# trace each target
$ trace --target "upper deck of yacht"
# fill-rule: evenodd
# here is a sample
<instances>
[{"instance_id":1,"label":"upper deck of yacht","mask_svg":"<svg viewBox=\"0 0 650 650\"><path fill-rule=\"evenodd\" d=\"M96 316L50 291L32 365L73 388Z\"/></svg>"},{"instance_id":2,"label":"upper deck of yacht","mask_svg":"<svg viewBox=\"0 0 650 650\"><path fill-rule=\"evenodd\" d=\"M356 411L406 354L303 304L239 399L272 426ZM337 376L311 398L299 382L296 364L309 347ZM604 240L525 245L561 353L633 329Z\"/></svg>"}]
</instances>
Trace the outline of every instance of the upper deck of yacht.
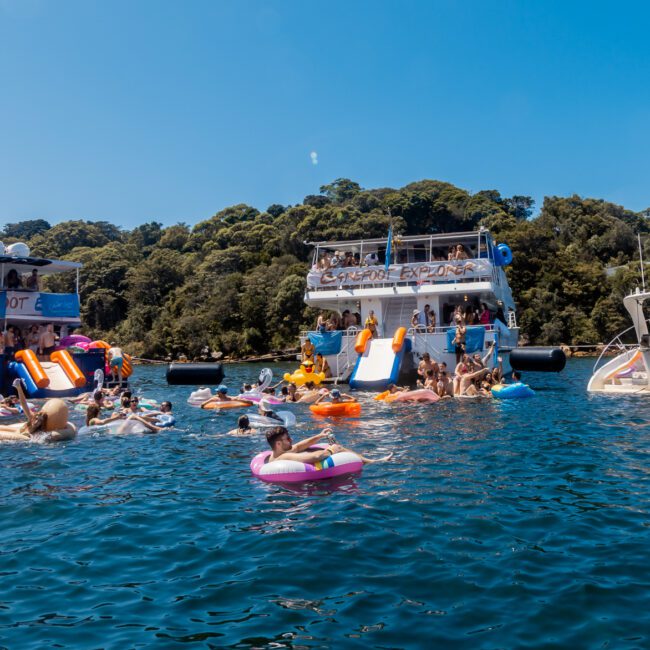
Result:
<instances>
[{"instance_id":1,"label":"upper deck of yacht","mask_svg":"<svg viewBox=\"0 0 650 650\"><path fill-rule=\"evenodd\" d=\"M5 254L0 256L0 318L6 321L55 322L74 324L79 324L80 309L79 298L79 274L82 264L77 262L28 256L20 257ZM74 293L56 293L41 290L41 277L65 272L76 272Z\"/></svg>"},{"instance_id":2,"label":"upper deck of yacht","mask_svg":"<svg viewBox=\"0 0 650 650\"><path fill-rule=\"evenodd\" d=\"M486 285L508 285L503 270L503 257L494 244L489 231L482 229L474 232L449 233L413 236L394 236L390 246L390 259L387 264L388 238L366 239L347 241L313 242L314 249L313 264L307 278L307 291L310 296L317 292L328 292L345 290L353 295L361 295L369 290L386 290L391 291L415 285L425 291L444 290L444 284L468 283L478 290L485 290Z\"/></svg>"}]
</instances>

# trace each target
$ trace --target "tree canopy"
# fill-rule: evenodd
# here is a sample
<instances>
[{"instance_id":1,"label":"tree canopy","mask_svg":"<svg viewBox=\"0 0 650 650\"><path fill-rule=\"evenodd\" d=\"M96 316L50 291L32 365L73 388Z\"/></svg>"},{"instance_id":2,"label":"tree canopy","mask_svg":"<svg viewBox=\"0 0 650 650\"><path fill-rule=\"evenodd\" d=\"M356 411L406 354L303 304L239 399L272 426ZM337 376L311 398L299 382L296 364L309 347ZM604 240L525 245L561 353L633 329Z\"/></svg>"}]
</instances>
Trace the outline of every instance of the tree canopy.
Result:
<instances>
[{"instance_id":1,"label":"tree canopy","mask_svg":"<svg viewBox=\"0 0 650 650\"><path fill-rule=\"evenodd\" d=\"M270 205L264 212L244 204L227 207L192 227L182 223L164 228L159 222L145 223L128 232L107 222L67 221L52 226L41 219L5 225L2 234L4 244L25 240L34 254L83 262L80 284L84 329L90 336L118 340L134 354L153 358L183 353L194 358L207 348L234 355L265 352L293 345L300 329L313 324L314 312L302 303L311 248L304 242L385 236L390 223L401 234L422 234L471 230L483 226L511 247L515 258L507 272L517 305L521 332L532 344L596 343L610 339L625 323L620 299L638 279L633 260L638 258L636 234L649 232L650 210L637 213L599 199L577 197L546 197L538 215L532 219L533 200L526 196L502 197L498 190L490 189L472 193L441 181L421 180L399 188L365 189L351 179L339 178L295 206ZM71 280L55 276L48 280L52 290L73 291ZM607 267L620 267L617 273L606 272Z\"/></svg>"}]
</instances>

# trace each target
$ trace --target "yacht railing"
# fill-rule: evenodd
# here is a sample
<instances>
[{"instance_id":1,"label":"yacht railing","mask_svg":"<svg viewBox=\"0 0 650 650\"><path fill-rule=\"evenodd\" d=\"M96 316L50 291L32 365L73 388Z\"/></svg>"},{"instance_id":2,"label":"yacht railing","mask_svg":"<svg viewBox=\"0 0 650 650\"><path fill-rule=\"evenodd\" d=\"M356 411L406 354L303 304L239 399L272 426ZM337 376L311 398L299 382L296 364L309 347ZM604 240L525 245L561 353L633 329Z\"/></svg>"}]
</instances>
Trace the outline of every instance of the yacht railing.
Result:
<instances>
[{"instance_id":1,"label":"yacht railing","mask_svg":"<svg viewBox=\"0 0 650 650\"><path fill-rule=\"evenodd\" d=\"M443 355L435 346L431 344L427 335L429 333L433 334L435 332L422 331L422 329L416 327L412 327L407 330L407 336L412 337L414 344L421 340L425 349L425 350L435 357L439 357Z\"/></svg>"},{"instance_id":2,"label":"yacht railing","mask_svg":"<svg viewBox=\"0 0 650 650\"><path fill-rule=\"evenodd\" d=\"M336 355L334 364L336 372L335 380L341 379L346 371L353 365L350 355L350 349L353 341L361 328L357 326L351 326L344 330L333 330L340 332L343 338L341 349ZM301 340L307 339L309 332L315 332L315 330L302 330L299 335ZM356 353L353 358L356 362ZM302 359L302 354L298 356ZM329 365L332 369L332 364Z\"/></svg>"},{"instance_id":3,"label":"yacht railing","mask_svg":"<svg viewBox=\"0 0 650 650\"><path fill-rule=\"evenodd\" d=\"M638 347L638 344L627 344L622 341L621 337L634 329L634 324L625 330L616 335L616 337L609 342L602 351L595 363L592 371L595 375L601 361L611 347L615 345L619 351L625 351L629 348ZM650 323L650 319L648 319L647 323Z\"/></svg>"},{"instance_id":4,"label":"yacht railing","mask_svg":"<svg viewBox=\"0 0 650 650\"><path fill-rule=\"evenodd\" d=\"M359 328L355 326L350 326L344 332L346 340L340 351L336 356L336 367L337 369L336 378L339 379L344 376L343 374L351 367L350 356L350 344L349 337L353 336L356 338ZM342 355L345 355L345 362L342 369L341 366Z\"/></svg>"}]
</instances>

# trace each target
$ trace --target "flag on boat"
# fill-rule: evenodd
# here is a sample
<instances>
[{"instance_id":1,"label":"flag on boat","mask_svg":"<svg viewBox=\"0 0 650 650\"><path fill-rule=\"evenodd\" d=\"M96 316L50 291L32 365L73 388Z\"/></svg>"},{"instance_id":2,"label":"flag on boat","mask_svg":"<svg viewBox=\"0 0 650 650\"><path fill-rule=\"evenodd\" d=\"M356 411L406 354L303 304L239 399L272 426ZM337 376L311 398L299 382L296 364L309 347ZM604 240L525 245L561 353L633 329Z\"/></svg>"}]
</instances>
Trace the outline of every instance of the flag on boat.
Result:
<instances>
[{"instance_id":1,"label":"flag on boat","mask_svg":"<svg viewBox=\"0 0 650 650\"><path fill-rule=\"evenodd\" d=\"M391 253L393 232L392 225L389 228L386 250L385 259L385 271L388 272L390 266L391 260Z\"/></svg>"}]
</instances>

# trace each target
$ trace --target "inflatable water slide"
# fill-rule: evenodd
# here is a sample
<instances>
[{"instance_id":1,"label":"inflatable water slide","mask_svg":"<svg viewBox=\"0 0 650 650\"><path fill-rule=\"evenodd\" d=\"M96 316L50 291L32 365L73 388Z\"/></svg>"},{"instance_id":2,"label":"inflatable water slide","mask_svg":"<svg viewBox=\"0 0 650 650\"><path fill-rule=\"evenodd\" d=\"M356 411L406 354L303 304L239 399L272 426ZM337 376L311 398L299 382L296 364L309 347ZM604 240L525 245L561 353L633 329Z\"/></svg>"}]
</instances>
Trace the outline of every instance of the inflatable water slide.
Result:
<instances>
[{"instance_id":1,"label":"inflatable water slide","mask_svg":"<svg viewBox=\"0 0 650 650\"><path fill-rule=\"evenodd\" d=\"M373 339L370 331L366 328L358 334L355 343L355 351L360 354L350 377L349 384L352 389L367 390L384 390L390 383L397 383L405 361L411 349L411 341L406 336L406 328L400 326L392 339Z\"/></svg>"},{"instance_id":2,"label":"inflatable water slide","mask_svg":"<svg viewBox=\"0 0 650 650\"><path fill-rule=\"evenodd\" d=\"M18 377L23 380L27 395L34 398L65 397L77 395L87 384L87 378L75 362L68 350L60 350L53 352L50 356L50 361L40 361L31 349L16 351L15 361L10 364L10 369Z\"/></svg>"}]
</instances>

